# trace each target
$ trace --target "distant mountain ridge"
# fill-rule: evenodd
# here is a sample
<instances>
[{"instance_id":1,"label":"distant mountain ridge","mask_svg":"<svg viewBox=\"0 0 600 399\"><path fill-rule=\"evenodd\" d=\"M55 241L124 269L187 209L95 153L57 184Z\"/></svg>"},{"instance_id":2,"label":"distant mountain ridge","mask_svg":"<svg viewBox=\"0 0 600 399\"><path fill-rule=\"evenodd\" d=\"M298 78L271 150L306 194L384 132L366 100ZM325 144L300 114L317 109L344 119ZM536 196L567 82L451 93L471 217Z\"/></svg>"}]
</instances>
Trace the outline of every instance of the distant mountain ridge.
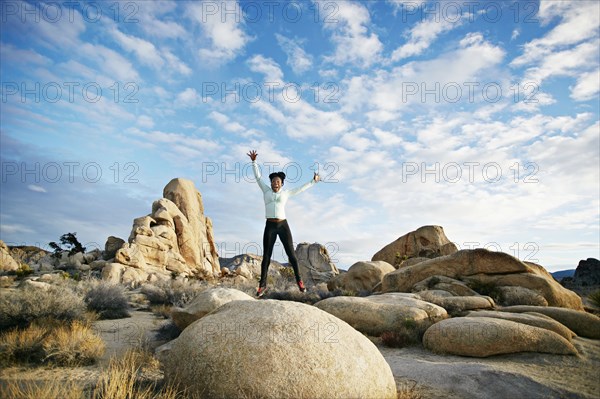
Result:
<instances>
[{"instance_id":1,"label":"distant mountain ridge","mask_svg":"<svg viewBox=\"0 0 600 399\"><path fill-rule=\"evenodd\" d=\"M567 270L562 270L554 272L551 273L551 274L555 279L559 281L564 278L567 277L573 277L576 269L565 269Z\"/></svg>"}]
</instances>

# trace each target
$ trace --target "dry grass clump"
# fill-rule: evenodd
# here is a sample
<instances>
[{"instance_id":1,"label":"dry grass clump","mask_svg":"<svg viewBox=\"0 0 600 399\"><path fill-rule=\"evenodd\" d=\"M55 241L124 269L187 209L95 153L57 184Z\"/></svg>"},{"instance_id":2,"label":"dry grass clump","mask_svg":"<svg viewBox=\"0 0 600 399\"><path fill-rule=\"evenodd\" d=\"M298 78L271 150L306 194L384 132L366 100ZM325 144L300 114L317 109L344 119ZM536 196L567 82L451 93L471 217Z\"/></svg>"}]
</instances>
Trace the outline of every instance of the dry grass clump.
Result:
<instances>
[{"instance_id":1,"label":"dry grass clump","mask_svg":"<svg viewBox=\"0 0 600 399\"><path fill-rule=\"evenodd\" d=\"M46 381L42 383L21 381L17 380L10 380L4 384L0 384L0 397L4 398L23 399L81 399L83 396L83 390L76 382L67 380L63 381L56 380Z\"/></svg>"},{"instance_id":2,"label":"dry grass clump","mask_svg":"<svg viewBox=\"0 0 600 399\"><path fill-rule=\"evenodd\" d=\"M100 319L117 319L130 317L128 299L123 286L115 284L102 280L93 280L86 283L84 289L84 300L87 306L88 310L98 313Z\"/></svg>"},{"instance_id":3,"label":"dry grass clump","mask_svg":"<svg viewBox=\"0 0 600 399\"><path fill-rule=\"evenodd\" d=\"M397 399L423 399L424 397L417 387L417 382L413 380L410 380L397 384Z\"/></svg>"},{"instance_id":4,"label":"dry grass clump","mask_svg":"<svg viewBox=\"0 0 600 399\"><path fill-rule=\"evenodd\" d=\"M425 332L432 324L431 322L422 322L418 323L410 319L406 319L398 329L393 331L387 331L381 334L381 339L383 344L388 347L399 348L407 347L408 346L421 345L423 336Z\"/></svg>"},{"instance_id":5,"label":"dry grass clump","mask_svg":"<svg viewBox=\"0 0 600 399\"><path fill-rule=\"evenodd\" d=\"M184 280L168 280L150 284L146 284L142 287L141 291L148 299L152 305L170 305L180 307L184 307L195 298L196 295L210 287L207 283L198 281Z\"/></svg>"},{"instance_id":6,"label":"dry grass clump","mask_svg":"<svg viewBox=\"0 0 600 399\"><path fill-rule=\"evenodd\" d=\"M56 287L52 286L46 289L34 288L26 288L0 294L0 332L17 327L21 328L26 327L34 320L39 319L52 319L61 320L67 322L77 320L85 321L86 315L86 306L81 296L78 295L69 288L65 287Z\"/></svg>"},{"instance_id":7,"label":"dry grass clump","mask_svg":"<svg viewBox=\"0 0 600 399\"><path fill-rule=\"evenodd\" d=\"M101 376L96 387L92 393L92 399L128 399L132 398L141 399L159 398L164 399L174 399L180 396L182 392L175 385L165 384L147 377L146 374L150 374L157 371L159 367L158 360L152 356L150 352L139 349L127 350L121 357L115 357L111 358L108 368Z\"/></svg>"},{"instance_id":8,"label":"dry grass clump","mask_svg":"<svg viewBox=\"0 0 600 399\"><path fill-rule=\"evenodd\" d=\"M0 335L0 363L4 366L23 363L36 364L48 364L58 366L77 366L91 364L101 357L105 349L105 345L102 339L92 329L90 325L77 321L66 324L50 319L48 320L41 320L33 323L25 329L14 329Z\"/></svg>"}]
</instances>

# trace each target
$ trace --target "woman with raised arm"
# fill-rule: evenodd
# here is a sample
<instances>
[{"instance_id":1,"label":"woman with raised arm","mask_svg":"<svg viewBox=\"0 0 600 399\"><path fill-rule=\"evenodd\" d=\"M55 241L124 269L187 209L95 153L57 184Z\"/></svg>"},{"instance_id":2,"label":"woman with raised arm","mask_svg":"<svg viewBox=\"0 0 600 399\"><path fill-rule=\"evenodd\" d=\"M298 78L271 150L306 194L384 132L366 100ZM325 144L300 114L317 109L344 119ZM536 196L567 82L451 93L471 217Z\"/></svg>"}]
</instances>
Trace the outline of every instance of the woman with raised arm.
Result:
<instances>
[{"instance_id":1,"label":"woman with raised arm","mask_svg":"<svg viewBox=\"0 0 600 399\"><path fill-rule=\"evenodd\" d=\"M257 164L256 159L258 154L255 150L251 150L248 155L252 161L254 175L259 186L263 192L263 196L265 204L266 222L263 238L263 257L261 265L261 276L256 295L261 298L266 292L267 276L273 249L276 240L278 235L284 247L285 251L292 266L298 286L301 292L307 292L299 273L298 263L293 246L292 234L285 216L285 204L290 197L300 193L316 184L320 179L319 175L315 173L311 181L298 188L291 190L286 190L282 189L285 178L285 173L281 172L271 173L269 176L270 182L270 186L266 185L261 179L261 174Z\"/></svg>"}]
</instances>

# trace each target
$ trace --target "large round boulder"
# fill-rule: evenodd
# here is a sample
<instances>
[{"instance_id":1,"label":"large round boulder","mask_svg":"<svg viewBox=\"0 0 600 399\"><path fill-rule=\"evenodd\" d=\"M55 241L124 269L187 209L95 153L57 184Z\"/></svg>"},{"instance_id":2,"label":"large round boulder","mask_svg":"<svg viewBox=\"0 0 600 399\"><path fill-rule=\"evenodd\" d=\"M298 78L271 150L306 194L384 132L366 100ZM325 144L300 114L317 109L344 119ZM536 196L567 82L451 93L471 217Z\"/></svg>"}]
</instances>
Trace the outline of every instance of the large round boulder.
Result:
<instances>
[{"instance_id":1,"label":"large round boulder","mask_svg":"<svg viewBox=\"0 0 600 399\"><path fill-rule=\"evenodd\" d=\"M182 331L193 322L203 317L210 312L227 303L236 300L255 300L254 298L239 290L231 288L226 288L219 287L206 290L200 293L184 308L174 307L171 311L171 317L175 325Z\"/></svg>"},{"instance_id":2,"label":"large round boulder","mask_svg":"<svg viewBox=\"0 0 600 399\"><path fill-rule=\"evenodd\" d=\"M458 317L441 321L428 328L423 337L423 345L428 349L438 353L477 357L486 357L494 355L522 352L535 352L574 355L578 353L574 346L566 339L553 331L508 320L484 317Z\"/></svg>"},{"instance_id":3,"label":"large round boulder","mask_svg":"<svg viewBox=\"0 0 600 399\"><path fill-rule=\"evenodd\" d=\"M380 284L385 274L392 272L396 269L390 264L384 261L360 261L355 263L349 268L347 272L336 276L327 283L328 289L331 291L338 289L348 290L356 292L365 291L372 291L376 285Z\"/></svg>"},{"instance_id":4,"label":"large round boulder","mask_svg":"<svg viewBox=\"0 0 600 399\"><path fill-rule=\"evenodd\" d=\"M465 316L470 317L488 317L509 320L524 324L547 329L560 335L569 340L577 335L567 327L555 320L549 317L539 313L515 313L484 310L480 310L478 311L471 311Z\"/></svg>"},{"instance_id":5,"label":"large round boulder","mask_svg":"<svg viewBox=\"0 0 600 399\"><path fill-rule=\"evenodd\" d=\"M429 325L437 321L447 318L448 314L442 307L420 300L415 294L399 293L389 293L378 295L373 295L366 297L358 297L340 296L325 299L316 303L315 306L345 321L359 331L376 337L388 331L395 331L408 324L419 326Z\"/></svg>"},{"instance_id":6,"label":"large round boulder","mask_svg":"<svg viewBox=\"0 0 600 399\"><path fill-rule=\"evenodd\" d=\"M231 398L235 397L264 398L366 398L381 399L397 397L395 381L389 366L377 348L370 340L341 320L313 306L294 302L270 300L255 301L234 301L226 304L188 326L177 339L157 349L157 353L164 366L165 381L178 383L191 396L202 398Z\"/></svg>"}]
</instances>

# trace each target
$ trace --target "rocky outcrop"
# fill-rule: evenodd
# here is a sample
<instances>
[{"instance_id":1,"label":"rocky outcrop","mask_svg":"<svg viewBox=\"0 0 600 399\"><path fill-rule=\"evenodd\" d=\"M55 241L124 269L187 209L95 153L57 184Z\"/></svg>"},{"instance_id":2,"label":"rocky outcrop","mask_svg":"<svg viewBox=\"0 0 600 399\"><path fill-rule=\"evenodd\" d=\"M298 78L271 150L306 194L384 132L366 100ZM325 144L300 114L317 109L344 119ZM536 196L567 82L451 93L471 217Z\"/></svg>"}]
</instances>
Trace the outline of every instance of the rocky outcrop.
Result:
<instances>
[{"instance_id":1,"label":"rocky outcrop","mask_svg":"<svg viewBox=\"0 0 600 399\"><path fill-rule=\"evenodd\" d=\"M403 260L410 258L421 257L432 258L454 253L458 250L455 244L450 241L446 236L441 226L423 226L414 231L400 237L393 242L387 245L373 255L372 260L375 261L381 260L398 267Z\"/></svg>"},{"instance_id":2,"label":"rocky outcrop","mask_svg":"<svg viewBox=\"0 0 600 399\"><path fill-rule=\"evenodd\" d=\"M571 355L576 355L577 351L571 342L562 336L547 329L524 324L509 320L485 317L459 317L441 321L428 328L423 337L423 345L428 349L437 353L441 353L465 356L480 357L486 357L494 355L522 352L535 352Z\"/></svg>"},{"instance_id":3,"label":"rocky outcrop","mask_svg":"<svg viewBox=\"0 0 600 399\"><path fill-rule=\"evenodd\" d=\"M584 337L596 339L600 339L600 318L592 314L581 311L577 311L572 309L566 309L558 307L528 306L521 305L519 306L510 306L498 309L501 311L517 313L532 312L541 313L554 319L567 327L577 334Z\"/></svg>"},{"instance_id":4,"label":"rocky outcrop","mask_svg":"<svg viewBox=\"0 0 600 399\"><path fill-rule=\"evenodd\" d=\"M103 260L109 260L114 258L117 251L126 243L123 239L113 236L109 236L106 241L104 250L103 255Z\"/></svg>"},{"instance_id":5,"label":"rocky outcrop","mask_svg":"<svg viewBox=\"0 0 600 399\"><path fill-rule=\"evenodd\" d=\"M340 273L332 261L326 248L322 245L318 243L301 243L297 245L295 252L299 263L299 272L306 285L316 285L320 283L327 282Z\"/></svg>"},{"instance_id":6,"label":"rocky outcrop","mask_svg":"<svg viewBox=\"0 0 600 399\"><path fill-rule=\"evenodd\" d=\"M386 262L382 261L359 261L352 265L347 272L336 276L327 283L327 286L330 291L337 289L347 290L357 292L364 291L368 291L372 292L375 287L381 283L384 275L395 270L393 266Z\"/></svg>"},{"instance_id":7,"label":"rocky outcrop","mask_svg":"<svg viewBox=\"0 0 600 399\"><path fill-rule=\"evenodd\" d=\"M0 271L15 271L19 268L19 264L14 260L10 253L9 249L4 242L0 240Z\"/></svg>"},{"instance_id":8,"label":"rocky outcrop","mask_svg":"<svg viewBox=\"0 0 600 399\"><path fill-rule=\"evenodd\" d=\"M143 282L143 277L150 278L155 274L190 276L203 279L212 279L220 275L220 267L212 231L212 224L209 218L205 216L201 196L190 180L175 178L163 189L163 197L152 204L152 212L148 215L134 219L132 230L127 243L123 244L114 254L114 262L139 270L138 272L123 270L123 276L128 276L128 281L135 284ZM119 240L114 238L107 241L107 257ZM102 274L114 274L107 272Z\"/></svg>"},{"instance_id":9,"label":"rocky outcrop","mask_svg":"<svg viewBox=\"0 0 600 399\"><path fill-rule=\"evenodd\" d=\"M312 306L294 302L269 300L255 301L235 301L225 304L186 328L178 338L157 349L157 354L164 367L165 381L178 383L191 396L202 398L258 397L267 399L287 397L292 398L397 398L395 381L389 366L371 341L341 320Z\"/></svg>"},{"instance_id":10,"label":"rocky outcrop","mask_svg":"<svg viewBox=\"0 0 600 399\"><path fill-rule=\"evenodd\" d=\"M560 335L569 340L570 340L577 335L567 327L553 319L540 313L529 312L531 313L515 313L484 310L480 310L478 311L472 311L464 316L471 317L488 317L509 320L524 324L547 329Z\"/></svg>"},{"instance_id":11,"label":"rocky outcrop","mask_svg":"<svg viewBox=\"0 0 600 399\"><path fill-rule=\"evenodd\" d=\"M443 308L450 313L453 314L469 310L480 309L490 309L494 308L495 304L492 298L485 296L438 296L435 291L424 291L419 292L418 297L425 301L433 303Z\"/></svg>"},{"instance_id":12,"label":"rocky outcrop","mask_svg":"<svg viewBox=\"0 0 600 399\"><path fill-rule=\"evenodd\" d=\"M444 276L467 282L473 285L493 287L512 286L523 287L536 292L544 298L550 306L556 306L583 310L581 298L573 292L564 288L554 280L550 274L542 266L528 262L522 262L516 258L506 253L489 251L485 249L475 249L471 250L462 250L452 254L420 262L412 266L404 267L385 275L382 282L382 292L411 292L417 284L433 276Z\"/></svg>"},{"instance_id":13,"label":"rocky outcrop","mask_svg":"<svg viewBox=\"0 0 600 399\"><path fill-rule=\"evenodd\" d=\"M574 284L582 286L596 286L600 285L600 260L593 258L589 258L586 260L580 260L580 261L575 271L572 282Z\"/></svg>"},{"instance_id":14,"label":"rocky outcrop","mask_svg":"<svg viewBox=\"0 0 600 399\"><path fill-rule=\"evenodd\" d=\"M378 336L387 331L394 331L408 324L417 326L424 325L428 326L433 323L448 317L447 312L442 308L434 304L423 301L414 294L394 293L374 295L366 297L355 297L341 296L329 298L317 302L313 305L343 320L359 331L369 335Z\"/></svg>"},{"instance_id":15,"label":"rocky outcrop","mask_svg":"<svg viewBox=\"0 0 600 399\"><path fill-rule=\"evenodd\" d=\"M254 301L254 298L241 291L230 288L221 288L219 287L206 290L200 293L184 308L174 307L171 311L171 317L174 323L180 330L184 330L188 326L195 321L203 317L210 312L227 303L236 300L249 300Z\"/></svg>"}]
</instances>

